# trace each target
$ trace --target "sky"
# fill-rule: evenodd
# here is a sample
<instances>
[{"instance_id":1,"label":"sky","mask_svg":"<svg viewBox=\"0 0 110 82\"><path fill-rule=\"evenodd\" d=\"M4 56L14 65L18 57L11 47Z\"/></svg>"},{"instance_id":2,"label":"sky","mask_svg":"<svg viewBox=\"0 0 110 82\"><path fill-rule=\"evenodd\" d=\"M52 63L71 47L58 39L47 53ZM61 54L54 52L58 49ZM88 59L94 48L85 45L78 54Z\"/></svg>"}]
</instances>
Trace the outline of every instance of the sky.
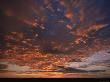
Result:
<instances>
[{"instance_id":1,"label":"sky","mask_svg":"<svg viewBox=\"0 0 110 82\"><path fill-rule=\"evenodd\" d=\"M106 42L108 42L110 35L110 8L110 1L108 0L9 0L0 0L0 25L1 31L0 29L1 43L0 47L4 47L5 43L6 43L5 39L4 39L6 35L10 34L12 32L17 32L19 36L19 33L23 33L25 34L25 38L22 40L29 38L33 41L31 42L34 46L37 45L41 46L43 50L51 51L52 49L56 49L66 51L70 51L74 49L77 49L77 47L84 47L83 45L91 46L92 45L94 40L98 39L101 41L106 40Z\"/></svg>"}]
</instances>

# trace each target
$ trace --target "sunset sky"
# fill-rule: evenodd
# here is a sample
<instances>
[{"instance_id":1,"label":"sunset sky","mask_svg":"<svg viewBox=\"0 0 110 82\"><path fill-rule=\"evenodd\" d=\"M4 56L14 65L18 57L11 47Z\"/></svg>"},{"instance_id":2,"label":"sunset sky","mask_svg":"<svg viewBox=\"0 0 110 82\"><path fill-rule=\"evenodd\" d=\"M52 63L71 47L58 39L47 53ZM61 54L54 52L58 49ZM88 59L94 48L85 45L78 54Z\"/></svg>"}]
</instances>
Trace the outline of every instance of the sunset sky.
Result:
<instances>
[{"instance_id":1,"label":"sunset sky","mask_svg":"<svg viewBox=\"0 0 110 82\"><path fill-rule=\"evenodd\" d=\"M82 57L88 56L92 57L96 58L97 56L90 56L92 52L93 53L105 50L110 49L110 0L0 0L0 55L1 61L6 61L10 62L14 61L16 65L19 61L19 64L23 64L35 67L37 65L40 69L39 65L43 65L45 69L47 62L51 69L53 65L62 65L66 62L71 61L77 61ZM30 60L29 64L26 62ZM107 56L109 59L109 54ZM25 63L20 63L22 61ZM98 56L99 57L104 57L102 56ZM37 63L35 62L38 61Z\"/></svg>"}]
</instances>

